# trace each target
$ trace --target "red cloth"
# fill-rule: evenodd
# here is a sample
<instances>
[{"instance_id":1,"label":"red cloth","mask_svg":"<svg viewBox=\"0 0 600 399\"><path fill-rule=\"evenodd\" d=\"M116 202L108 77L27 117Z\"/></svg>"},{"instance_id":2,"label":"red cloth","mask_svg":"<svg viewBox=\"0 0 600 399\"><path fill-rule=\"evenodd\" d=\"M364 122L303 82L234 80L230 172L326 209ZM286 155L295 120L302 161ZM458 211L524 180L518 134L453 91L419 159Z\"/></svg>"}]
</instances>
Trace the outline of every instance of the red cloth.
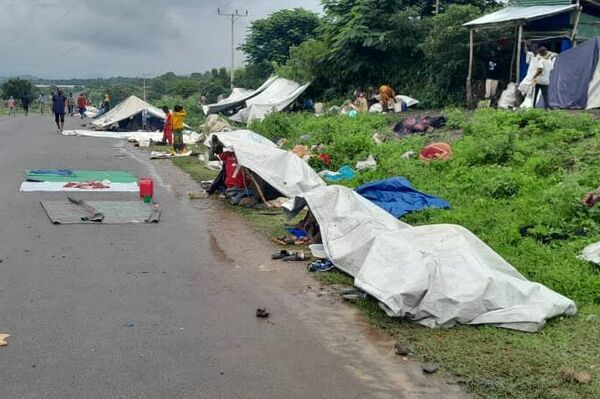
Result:
<instances>
[{"instance_id":1,"label":"red cloth","mask_svg":"<svg viewBox=\"0 0 600 399\"><path fill-rule=\"evenodd\" d=\"M171 114L170 112L166 114L166 117L163 132L163 141L165 141L170 144L172 144L173 140L172 118L172 112Z\"/></svg>"},{"instance_id":2,"label":"red cloth","mask_svg":"<svg viewBox=\"0 0 600 399\"><path fill-rule=\"evenodd\" d=\"M331 163L331 160L328 154L324 153L320 153L322 154L319 154L319 158L323 160L327 167L329 167Z\"/></svg>"},{"instance_id":3,"label":"red cloth","mask_svg":"<svg viewBox=\"0 0 600 399\"><path fill-rule=\"evenodd\" d=\"M420 157L421 161L426 162L433 160L452 160L452 151L450 145L446 143L441 142L427 145L420 153Z\"/></svg>"},{"instance_id":4,"label":"red cloth","mask_svg":"<svg viewBox=\"0 0 600 399\"><path fill-rule=\"evenodd\" d=\"M78 109L79 108L86 108L86 104L87 102L84 96L79 96L77 100Z\"/></svg>"},{"instance_id":5,"label":"red cloth","mask_svg":"<svg viewBox=\"0 0 600 399\"><path fill-rule=\"evenodd\" d=\"M234 153L230 152L224 152L219 155L220 159L222 160L225 166L225 184L227 188L232 188L236 187L243 188L248 186L243 170L237 170L238 164L237 158Z\"/></svg>"}]
</instances>

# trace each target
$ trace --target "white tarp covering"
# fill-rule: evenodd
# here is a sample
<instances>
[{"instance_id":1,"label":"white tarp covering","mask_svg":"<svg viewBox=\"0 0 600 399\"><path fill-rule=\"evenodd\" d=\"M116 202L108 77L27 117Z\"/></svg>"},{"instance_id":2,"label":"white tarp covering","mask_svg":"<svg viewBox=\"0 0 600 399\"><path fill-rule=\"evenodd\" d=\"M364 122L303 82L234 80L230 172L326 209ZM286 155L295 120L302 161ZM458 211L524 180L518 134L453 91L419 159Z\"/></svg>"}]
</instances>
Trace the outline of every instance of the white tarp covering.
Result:
<instances>
[{"instance_id":1,"label":"white tarp covering","mask_svg":"<svg viewBox=\"0 0 600 399\"><path fill-rule=\"evenodd\" d=\"M102 131L76 129L72 130L64 130L61 135L68 136L95 137L100 138L125 139L132 142L150 141L154 142L158 142L162 141L163 133L161 132L124 132ZM185 130L183 136L184 144L189 145L194 144L201 140L204 136L193 131Z\"/></svg>"},{"instance_id":2,"label":"white tarp covering","mask_svg":"<svg viewBox=\"0 0 600 399\"><path fill-rule=\"evenodd\" d=\"M140 113L145 110L147 111L150 116L154 116L161 119L165 119L165 113L160 109L150 104L135 96L131 96L106 113L90 122L97 127L102 128L110 126L120 121L127 119Z\"/></svg>"},{"instance_id":3,"label":"white tarp covering","mask_svg":"<svg viewBox=\"0 0 600 399\"><path fill-rule=\"evenodd\" d=\"M216 136L223 145L225 150L235 152L239 164L256 174L287 198L293 198L300 194L325 185L323 181L309 165L293 153L279 149L276 145L266 138L248 130L214 133L206 140L206 145L210 146L212 138Z\"/></svg>"},{"instance_id":4,"label":"white tarp covering","mask_svg":"<svg viewBox=\"0 0 600 399\"><path fill-rule=\"evenodd\" d=\"M290 105L307 89L310 84L306 84L302 85L293 81L277 77L263 92L252 98L246 101L246 107L230 118L233 120L242 123L249 123L253 120L263 120L269 113L282 111Z\"/></svg>"},{"instance_id":5,"label":"white tarp covering","mask_svg":"<svg viewBox=\"0 0 600 399\"><path fill-rule=\"evenodd\" d=\"M463 24L463 26L472 27L494 24L499 24L514 21L528 21L558 14L576 9L578 6L574 4L572 5L538 6L516 7L507 7L492 13Z\"/></svg>"},{"instance_id":6,"label":"white tarp covering","mask_svg":"<svg viewBox=\"0 0 600 399\"><path fill-rule=\"evenodd\" d=\"M252 90L240 88L234 88L230 96L214 104L204 105L202 108L205 115L213 114L235 108L243 104L244 102L261 93L274 82L277 78L276 76L272 76L259 87L255 90Z\"/></svg>"},{"instance_id":7,"label":"white tarp covering","mask_svg":"<svg viewBox=\"0 0 600 399\"><path fill-rule=\"evenodd\" d=\"M435 225L412 227L399 221L383 210L346 187L329 185L298 196L295 202L296 209L307 204L318 221L327 255L338 268L352 275L356 286L379 300L388 315L413 320L430 327L450 327L456 324L491 324L501 327L531 332L539 330L547 319L563 314L572 315L577 312L574 302L540 284L528 281L513 267L467 229L454 225Z\"/></svg>"}]
</instances>

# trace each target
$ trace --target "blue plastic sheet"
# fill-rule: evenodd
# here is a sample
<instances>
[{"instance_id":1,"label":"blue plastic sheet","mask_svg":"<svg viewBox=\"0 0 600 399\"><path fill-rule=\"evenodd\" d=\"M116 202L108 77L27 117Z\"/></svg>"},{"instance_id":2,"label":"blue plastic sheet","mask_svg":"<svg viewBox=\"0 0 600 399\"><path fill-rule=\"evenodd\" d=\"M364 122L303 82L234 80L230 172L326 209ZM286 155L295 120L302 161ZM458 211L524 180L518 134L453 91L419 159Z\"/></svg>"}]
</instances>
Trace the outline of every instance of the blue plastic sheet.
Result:
<instances>
[{"instance_id":1,"label":"blue plastic sheet","mask_svg":"<svg viewBox=\"0 0 600 399\"><path fill-rule=\"evenodd\" d=\"M410 182L405 177L395 177L372 182L360 186L356 190L360 195L376 204L397 218L409 213L421 210L427 208L450 208L450 204L446 200L427 194L421 192L413 188Z\"/></svg>"},{"instance_id":2,"label":"blue plastic sheet","mask_svg":"<svg viewBox=\"0 0 600 399\"><path fill-rule=\"evenodd\" d=\"M356 172L348 165L344 165L336 172L332 172L328 171L323 174L324 179L328 181L335 182L347 180L352 180L356 176Z\"/></svg>"}]
</instances>

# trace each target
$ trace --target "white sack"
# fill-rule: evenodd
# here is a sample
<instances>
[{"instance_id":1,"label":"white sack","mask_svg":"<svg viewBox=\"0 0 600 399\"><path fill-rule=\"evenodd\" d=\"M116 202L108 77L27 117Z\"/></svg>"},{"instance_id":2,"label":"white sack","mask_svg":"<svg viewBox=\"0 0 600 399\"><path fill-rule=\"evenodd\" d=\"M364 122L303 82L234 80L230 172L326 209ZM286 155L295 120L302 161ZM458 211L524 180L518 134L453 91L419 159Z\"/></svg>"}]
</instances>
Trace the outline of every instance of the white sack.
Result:
<instances>
[{"instance_id":1,"label":"white sack","mask_svg":"<svg viewBox=\"0 0 600 399\"><path fill-rule=\"evenodd\" d=\"M516 107L516 84L511 82L508 85L506 89L502 92L498 101L498 107L504 109L510 109Z\"/></svg>"},{"instance_id":2,"label":"white sack","mask_svg":"<svg viewBox=\"0 0 600 399\"><path fill-rule=\"evenodd\" d=\"M297 209L306 202L318 221L327 254L335 265L355 278L355 286L378 299L388 315L410 319L430 327L450 327L456 324L491 324L501 327L525 331L536 331L544 325L546 320L562 314L571 315L577 313L574 302L540 284L528 281L513 267L467 229L454 225L437 225L410 227L346 187L329 185L298 196L295 203Z\"/></svg>"}]
</instances>

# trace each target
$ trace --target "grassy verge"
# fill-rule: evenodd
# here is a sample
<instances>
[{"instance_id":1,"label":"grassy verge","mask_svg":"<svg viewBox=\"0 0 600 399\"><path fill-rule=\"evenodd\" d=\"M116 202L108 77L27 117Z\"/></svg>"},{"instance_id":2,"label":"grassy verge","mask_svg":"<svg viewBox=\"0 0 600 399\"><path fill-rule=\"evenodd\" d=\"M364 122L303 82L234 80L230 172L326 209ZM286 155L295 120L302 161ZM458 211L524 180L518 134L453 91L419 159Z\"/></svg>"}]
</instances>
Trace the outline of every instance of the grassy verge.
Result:
<instances>
[{"instance_id":1,"label":"grassy verge","mask_svg":"<svg viewBox=\"0 0 600 399\"><path fill-rule=\"evenodd\" d=\"M371 299L356 303L378 329L409 343L417 359L439 362L442 373L455 376L473 393L480 397L493 398L600 398L600 352L596 349L600 338L600 268L578 260L576 256L584 246L600 239L600 209L584 209L578 202L584 193L595 189L600 180L600 125L588 115L558 112L546 113L536 111L511 113L490 110L469 115L451 110L448 128L431 135L410 136L397 141L389 129L390 117L366 115L354 120L343 117L315 118L311 116L275 114L252 128L272 139L286 137L289 145L323 143L333 162L333 170L374 154L379 164L377 170L362 173L353 181L344 183L352 187L367 181L398 175L405 176L419 189L448 199L453 207L450 211L430 210L410 215L404 220L412 224L455 223L469 228L531 280L540 282L578 302L579 313L576 317L552 320L540 333L530 334L489 327L471 327L459 326L446 330L432 330L415 324L388 318ZM454 158L451 162L424 164L417 159L402 160L401 155L408 151L417 151L432 140L452 143ZM268 237L279 235L284 221L280 216L261 215L253 211L238 210ZM195 159L176 159L175 163L198 180L206 180L202 165ZM563 378L560 371L565 368L586 371L592 375L592 383L580 384ZM351 278L338 271L316 275L321 282L351 284ZM372 136L376 132L389 140L381 145L373 145ZM523 226L530 226L527 235L520 234Z\"/></svg>"}]
</instances>

